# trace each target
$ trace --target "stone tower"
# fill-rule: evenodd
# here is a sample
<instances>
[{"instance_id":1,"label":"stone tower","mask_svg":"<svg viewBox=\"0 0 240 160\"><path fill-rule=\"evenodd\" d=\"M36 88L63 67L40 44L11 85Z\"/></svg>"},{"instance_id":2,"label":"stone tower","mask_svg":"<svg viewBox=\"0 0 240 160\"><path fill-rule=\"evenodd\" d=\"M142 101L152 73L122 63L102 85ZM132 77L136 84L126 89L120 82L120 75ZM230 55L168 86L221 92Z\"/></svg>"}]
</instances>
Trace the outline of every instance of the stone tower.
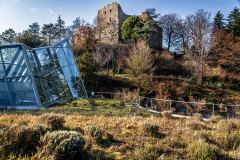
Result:
<instances>
[{"instance_id":1,"label":"stone tower","mask_svg":"<svg viewBox=\"0 0 240 160\"><path fill-rule=\"evenodd\" d=\"M112 45L117 44L121 42L121 29L123 22L127 19L129 15L127 15L123 12L121 7L118 3L114 2L115 3L109 4L98 11L97 22L98 24L96 28L97 30L96 36L99 41L99 42ZM139 16L145 24L150 26L151 24L151 31L150 29L149 34L148 43L150 48L155 49L161 49L162 47L162 28L158 26L152 18L149 12L145 11L140 15Z\"/></svg>"},{"instance_id":2,"label":"stone tower","mask_svg":"<svg viewBox=\"0 0 240 160\"><path fill-rule=\"evenodd\" d=\"M148 11L144 11L140 17L144 23L148 24L146 25L151 25L151 31L150 29L149 34L148 43L150 48L155 49L162 49L162 43L163 31L161 27L155 23L153 19Z\"/></svg>"},{"instance_id":3,"label":"stone tower","mask_svg":"<svg viewBox=\"0 0 240 160\"><path fill-rule=\"evenodd\" d=\"M98 23L98 39L103 43L112 44L116 44L120 42L120 38L121 34L120 35L121 29L121 27L124 21L126 20L127 16L122 10L121 6L117 3L115 2L113 3L108 5L104 7L100 10L98 12L98 18L97 16Z\"/></svg>"}]
</instances>

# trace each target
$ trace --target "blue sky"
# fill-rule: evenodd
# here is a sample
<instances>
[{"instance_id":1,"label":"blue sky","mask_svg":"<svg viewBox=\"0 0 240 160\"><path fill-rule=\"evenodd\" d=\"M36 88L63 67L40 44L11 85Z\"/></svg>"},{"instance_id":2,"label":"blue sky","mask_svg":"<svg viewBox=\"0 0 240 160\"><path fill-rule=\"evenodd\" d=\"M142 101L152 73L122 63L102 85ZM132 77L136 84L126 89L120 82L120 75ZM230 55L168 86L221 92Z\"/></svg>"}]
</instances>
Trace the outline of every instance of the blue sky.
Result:
<instances>
[{"instance_id":1,"label":"blue sky","mask_svg":"<svg viewBox=\"0 0 240 160\"><path fill-rule=\"evenodd\" d=\"M80 17L90 22L95 18L97 14L97 10L101 8L106 4L114 2L113 0L0 0L0 32L4 31L5 29L12 28L18 32L20 32L25 29L33 22L38 22L41 24L48 23L56 21L58 15L62 15L63 19L65 20L67 25L71 24L71 23L76 17ZM128 14L140 14L144 9L149 8L156 8L161 15L169 13L177 13L183 16L192 13L198 9L204 9L209 11L214 15L219 9L226 15L235 7L240 7L240 0L114 0L122 6L124 12Z\"/></svg>"}]
</instances>

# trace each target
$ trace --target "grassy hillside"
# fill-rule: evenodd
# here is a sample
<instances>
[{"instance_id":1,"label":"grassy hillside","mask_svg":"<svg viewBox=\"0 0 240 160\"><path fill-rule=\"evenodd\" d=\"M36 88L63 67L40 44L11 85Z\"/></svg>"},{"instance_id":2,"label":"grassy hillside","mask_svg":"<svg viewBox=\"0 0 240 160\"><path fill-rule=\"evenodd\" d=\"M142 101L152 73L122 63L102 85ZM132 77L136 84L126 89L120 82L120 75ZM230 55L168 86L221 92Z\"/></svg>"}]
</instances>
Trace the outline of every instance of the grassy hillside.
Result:
<instances>
[{"instance_id":1,"label":"grassy hillside","mask_svg":"<svg viewBox=\"0 0 240 160\"><path fill-rule=\"evenodd\" d=\"M191 119L179 119L173 118L167 113L160 115L154 115L143 110L124 105L117 101L109 100L98 100L94 101L80 100L49 109L37 111L13 111L2 112L0 118L0 124L1 128L0 135L0 145L1 159L81 159L120 159L153 160L161 157L164 159L185 159L194 160L198 159L203 160L210 159L239 159L240 155L240 120L224 120L219 117L214 117L208 121L201 120L201 117L195 117Z\"/></svg>"}]
</instances>

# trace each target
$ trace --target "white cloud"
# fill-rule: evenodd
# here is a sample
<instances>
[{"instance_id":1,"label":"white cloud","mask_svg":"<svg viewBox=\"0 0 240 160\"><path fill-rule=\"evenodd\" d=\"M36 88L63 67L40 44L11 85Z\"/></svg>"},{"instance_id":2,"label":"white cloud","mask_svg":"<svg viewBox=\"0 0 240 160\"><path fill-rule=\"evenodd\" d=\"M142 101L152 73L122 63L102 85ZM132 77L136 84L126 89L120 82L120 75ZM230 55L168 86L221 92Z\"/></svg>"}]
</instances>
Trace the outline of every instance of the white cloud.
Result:
<instances>
[{"instance_id":1,"label":"white cloud","mask_svg":"<svg viewBox=\"0 0 240 160\"><path fill-rule=\"evenodd\" d=\"M28 9L32 12L37 12L38 10L38 8L30 8Z\"/></svg>"},{"instance_id":2,"label":"white cloud","mask_svg":"<svg viewBox=\"0 0 240 160\"><path fill-rule=\"evenodd\" d=\"M52 15L54 15L54 13L52 9L48 9L49 13Z\"/></svg>"},{"instance_id":3,"label":"white cloud","mask_svg":"<svg viewBox=\"0 0 240 160\"><path fill-rule=\"evenodd\" d=\"M54 15L54 11L52 9L48 8L37 8L33 7L28 9L32 12L34 12L40 14L45 14Z\"/></svg>"},{"instance_id":4,"label":"white cloud","mask_svg":"<svg viewBox=\"0 0 240 160\"><path fill-rule=\"evenodd\" d=\"M9 1L18 3L19 2L28 2L30 0L8 0ZM0 0L0 2L2 2L7 1L5 0Z\"/></svg>"}]
</instances>

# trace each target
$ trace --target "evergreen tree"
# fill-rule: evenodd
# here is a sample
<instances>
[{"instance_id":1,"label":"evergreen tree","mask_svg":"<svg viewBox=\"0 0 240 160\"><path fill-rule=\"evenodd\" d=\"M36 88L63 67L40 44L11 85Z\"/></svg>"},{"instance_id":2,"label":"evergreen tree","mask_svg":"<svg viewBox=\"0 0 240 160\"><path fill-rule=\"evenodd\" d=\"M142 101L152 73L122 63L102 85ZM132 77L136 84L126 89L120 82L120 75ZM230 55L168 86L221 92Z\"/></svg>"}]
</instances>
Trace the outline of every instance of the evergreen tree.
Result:
<instances>
[{"instance_id":1,"label":"evergreen tree","mask_svg":"<svg viewBox=\"0 0 240 160\"><path fill-rule=\"evenodd\" d=\"M141 19L137 16L129 16L124 22L121 28L122 34L122 39L124 40L135 39L137 35L141 34L139 33L142 29L144 25L144 24Z\"/></svg>"},{"instance_id":2,"label":"evergreen tree","mask_svg":"<svg viewBox=\"0 0 240 160\"><path fill-rule=\"evenodd\" d=\"M16 35L17 35L15 31L14 30L10 28L11 29L7 29L9 30L4 31L0 37L1 37L3 45L4 44L11 44L15 42L16 40Z\"/></svg>"},{"instance_id":3,"label":"evergreen tree","mask_svg":"<svg viewBox=\"0 0 240 160\"><path fill-rule=\"evenodd\" d=\"M76 58L77 64L79 68L81 71L82 76L85 78L94 74L94 73L97 69L96 63L94 59L93 60L93 55L87 51L84 52Z\"/></svg>"},{"instance_id":4,"label":"evergreen tree","mask_svg":"<svg viewBox=\"0 0 240 160\"><path fill-rule=\"evenodd\" d=\"M214 18L213 26L213 30L215 31L219 30L224 29L224 16L219 10Z\"/></svg>"},{"instance_id":5,"label":"evergreen tree","mask_svg":"<svg viewBox=\"0 0 240 160\"><path fill-rule=\"evenodd\" d=\"M34 24L33 22L30 26L29 24L29 29L27 30L35 36L39 36L40 34L40 26L36 21Z\"/></svg>"},{"instance_id":6,"label":"evergreen tree","mask_svg":"<svg viewBox=\"0 0 240 160\"><path fill-rule=\"evenodd\" d=\"M39 35L35 35L31 32L28 30L26 31L24 31L17 36L17 41L18 43L22 43L32 48L35 48L46 45L44 40Z\"/></svg>"},{"instance_id":7,"label":"evergreen tree","mask_svg":"<svg viewBox=\"0 0 240 160\"><path fill-rule=\"evenodd\" d=\"M227 26L227 30L233 33L235 34L233 35L240 36L240 11L239 9L235 7L231 13L229 15L227 20L228 22Z\"/></svg>"},{"instance_id":8,"label":"evergreen tree","mask_svg":"<svg viewBox=\"0 0 240 160\"><path fill-rule=\"evenodd\" d=\"M18 36L18 40L20 40L20 39L27 42L28 43L32 46L37 47L45 45L44 42L43 38L40 32L41 30L41 28L39 24L37 23L39 22L35 22L30 25L29 26L28 30L24 31L23 32L23 33ZM24 40L24 38L29 38L29 40ZM30 42L32 43L29 43Z\"/></svg>"},{"instance_id":9,"label":"evergreen tree","mask_svg":"<svg viewBox=\"0 0 240 160\"><path fill-rule=\"evenodd\" d=\"M52 44L52 40L56 39L57 35L56 36L57 32L57 29L55 25L51 23L49 24L44 24L42 28L42 31L41 32L43 36L47 39L48 39L48 44L50 45Z\"/></svg>"},{"instance_id":10,"label":"evergreen tree","mask_svg":"<svg viewBox=\"0 0 240 160\"><path fill-rule=\"evenodd\" d=\"M80 18L81 17L77 17L73 22L72 26L71 24L71 29L74 35L75 34L79 31L78 30L83 26L85 26L89 25L85 20Z\"/></svg>"},{"instance_id":11,"label":"evergreen tree","mask_svg":"<svg viewBox=\"0 0 240 160\"><path fill-rule=\"evenodd\" d=\"M55 25L57 30L57 35L58 39L61 39L63 36L65 29L65 22L61 17L59 14L57 22Z\"/></svg>"}]
</instances>

